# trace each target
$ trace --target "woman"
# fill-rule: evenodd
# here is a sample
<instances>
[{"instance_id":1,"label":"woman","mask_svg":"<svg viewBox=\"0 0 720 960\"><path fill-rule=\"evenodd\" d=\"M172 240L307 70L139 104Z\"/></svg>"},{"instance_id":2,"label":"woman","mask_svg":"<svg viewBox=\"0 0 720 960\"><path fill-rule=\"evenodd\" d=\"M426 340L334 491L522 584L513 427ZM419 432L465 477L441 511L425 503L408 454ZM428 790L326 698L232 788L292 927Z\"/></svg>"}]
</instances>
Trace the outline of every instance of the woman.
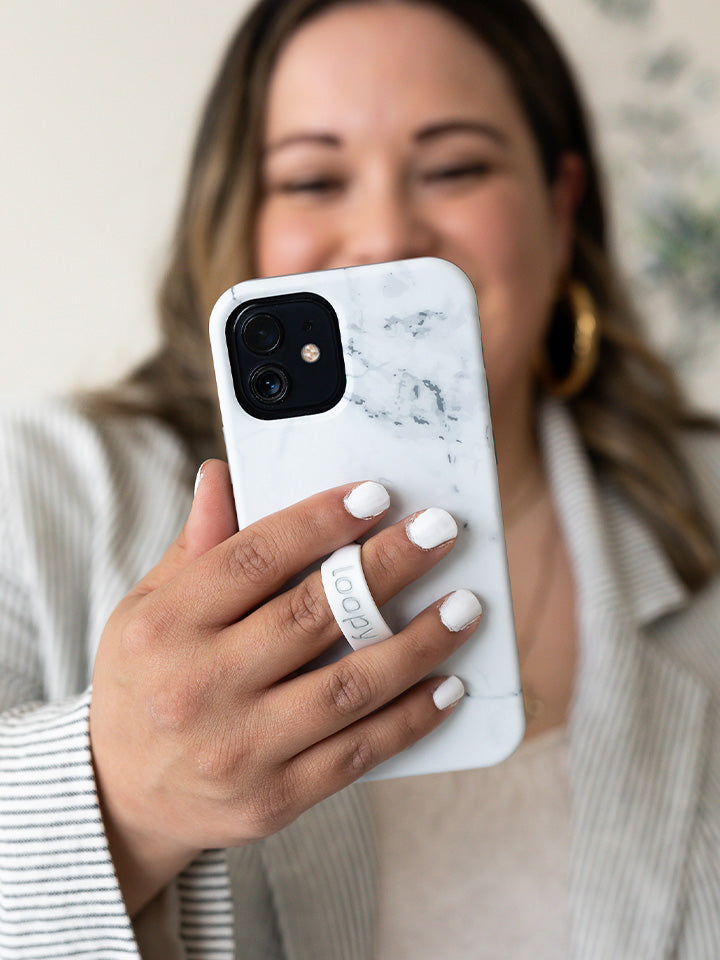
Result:
<instances>
[{"instance_id":1,"label":"woman","mask_svg":"<svg viewBox=\"0 0 720 960\"><path fill-rule=\"evenodd\" d=\"M92 400L88 418L72 407L25 414L7 425L3 445L3 633L6 836L3 848L4 943L19 956L134 955L134 931L143 956L226 956L258 957L547 956L689 957L713 956L720 945L720 752L714 748L720 697L718 551L710 513L720 509L716 442L683 405L670 374L641 342L608 251L597 166L574 86L551 40L522 0L446 3L262 1L232 42L204 114L162 299L164 347L116 394ZM528 747L499 769L389 783L335 794L370 767L427 733L450 712L436 697L439 679L422 680L478 626L476 607L447 629L436 603L399 634L339 667L285 679L337 635L317 577L274 597L293 572L375 527L387 505L361 478L236 534L226 471L216 460L204 464L186 525L193 462L221 452L204 323L215 297L239 278L417 256L444 256L466 270L478 295L491 394L521 666L528 704ZM362 558L379 602L441 561L455 542L441 537L419 550L400 523L368 539ZM376 919L370 826L377 824L381 908ZM575 334L588 313L588 341Z\"/></svg>"}]
</instances>

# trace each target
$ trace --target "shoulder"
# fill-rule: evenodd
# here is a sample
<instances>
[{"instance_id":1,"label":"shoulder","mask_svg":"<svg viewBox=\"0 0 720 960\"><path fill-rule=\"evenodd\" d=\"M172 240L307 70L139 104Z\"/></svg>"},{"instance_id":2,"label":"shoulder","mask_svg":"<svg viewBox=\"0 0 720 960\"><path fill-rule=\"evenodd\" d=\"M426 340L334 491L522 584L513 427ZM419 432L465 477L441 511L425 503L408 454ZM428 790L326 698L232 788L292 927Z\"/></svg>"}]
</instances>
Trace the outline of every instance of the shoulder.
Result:
<instances>
[{"instance_id":1,"label":"shoulder","mask_svg":"<svg viewBox=\"0 0 720 960\"><path fill-rule=\"evenodd\" d=\"M694 429L686 431L683 435L681 443L683 452L691 469L698 488L698 492L703 503L720 535L720 428Z\"/></svg>"},{"instance_id":2,"label":"shoulder","mask_svg":"<svg viewBox=\"0 0 720 960\"><path fill-rule=\"evenodd\" d=\"M100 477L145 465L148 469L157 472L188 472L187 456L180 441L166 428L148 417L116 417L101 421L92 420L84 414L78 402L71 399L58 399L19 404L6 404L0 407L0 482L18 487L28 484L34 489L44 481L55 488L65 485L89 491Z\"/></svg>"},{"instance_id":3,"label":"shoulder","mask_svg":"<svg viewBox=\"0 0 720 960\"><path fill-rule=\"evenodd\" d=\"M720 721L720 598L720 571L699 590L688 594L686 601L675 614L664 619L654 626L651 632L657 644L675 659L679 660L713 691ZM698 496L718 540L720 540L720 431L711 429L694 429L684 432L681 441L681 447L696 487Z\"/></svg>"},{"instance_id":4,"label":"shoulder","mask_svg":"<svg viewBox=\"0 0 720 960\"><path fill-rule=\"evenodd\" d=\"M99 420L92 419L84 413L81 404L72 397L0 405L0 450L5 457L10 456L21 462L35 458L50 458L53 462L66 464L84 457L98 457L103 450L108 456L115 452L119 455L150 454L159 461L183 456L181 443L169 429L150 417L120 416Z\"/></svg>"},{"instance_id":5,"label":"shoulder","mask_svg":"<svg viewBox=\"0 0 720 960\"><path fill-rule=\"evenodd\" d=\"M193 467L180 440L168 429L151 418L122 416L98 422L86 416L77 402L69 398L0 406L0 527L11 543L55 543L62 537L73 541L95 539L100 533L121 535L125 526L138 527L155 514L163 514L172 503L174 526L177 504L186 509Z\"/></svg>"}]
</instances>

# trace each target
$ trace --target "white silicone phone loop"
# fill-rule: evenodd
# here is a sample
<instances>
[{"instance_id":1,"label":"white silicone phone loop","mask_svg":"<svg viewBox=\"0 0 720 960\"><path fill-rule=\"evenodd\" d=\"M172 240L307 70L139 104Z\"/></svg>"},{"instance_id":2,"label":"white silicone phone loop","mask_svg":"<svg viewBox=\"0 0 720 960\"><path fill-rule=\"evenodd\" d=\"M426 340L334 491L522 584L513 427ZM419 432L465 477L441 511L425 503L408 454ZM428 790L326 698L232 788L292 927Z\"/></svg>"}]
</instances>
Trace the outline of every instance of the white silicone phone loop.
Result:
<instances>
[{"instance_id":1,"label":"white silicone phone loop","mask_svg":"<svg viewBox=\"0 0 720 960\"><path fill-rule=\"evenodd\" d=\"M390 637L394 634L383 618L370 592L361 563L361 545L351 544L336 550L321 566L322 583L333 615L348 643L356 650Z\"/></svg>"}]
</instances>

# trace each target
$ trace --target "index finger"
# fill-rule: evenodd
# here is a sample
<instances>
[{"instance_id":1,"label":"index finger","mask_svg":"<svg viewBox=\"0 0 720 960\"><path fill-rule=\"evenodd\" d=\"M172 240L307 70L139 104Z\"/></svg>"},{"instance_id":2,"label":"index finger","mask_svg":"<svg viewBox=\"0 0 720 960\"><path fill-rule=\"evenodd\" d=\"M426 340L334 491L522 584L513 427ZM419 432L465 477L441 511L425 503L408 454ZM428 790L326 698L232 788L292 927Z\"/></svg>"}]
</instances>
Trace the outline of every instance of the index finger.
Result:
<instances>
[{"instance_id":1,"label":"index finger","mask_svg":"<svg viewBox=\"0 0 720 960\"><path fill-rule=\"evenodd\" d=\"M340 486L315 495L255 522L207 552L183 571L173 583L161 589L171 591L173 598L191 613L195 622L207 627L219 629L237 621L283 587L290 580L326 555L361 536L377 524L389 507L389 496L382 484L367 481Z\"/></svg>"}]
</instances>

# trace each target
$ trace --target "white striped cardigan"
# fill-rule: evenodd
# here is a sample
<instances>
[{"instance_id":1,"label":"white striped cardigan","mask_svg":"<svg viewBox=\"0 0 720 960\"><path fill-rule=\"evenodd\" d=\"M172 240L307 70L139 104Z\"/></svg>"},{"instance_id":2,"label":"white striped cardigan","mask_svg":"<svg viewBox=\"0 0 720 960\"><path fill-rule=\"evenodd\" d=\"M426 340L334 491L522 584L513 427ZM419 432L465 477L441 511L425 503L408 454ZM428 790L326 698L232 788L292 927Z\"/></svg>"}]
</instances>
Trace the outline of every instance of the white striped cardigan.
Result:
<instances>
[{"instance_id":1,"label":"white striped cardigan","mask_svg":"<svg viewBox=\"0 0 720 960\"><path fill-rule=\"evenodd\" d=\"M58 402L7 412L0 430L0 917L1 960L52 958L138 958L139 950L114 874L96 798L88 738L89 685L96 644L112 607L159 558L185 521L194 469L172 434L151 421L135 420L97 426L80 417L71 404ZM612 489L598 488L571 423L561 405L549 404L541 411L541 440L571 557L578 591L580 662L570 723L573 829L573 960L718 960L720 943L720 583L691 599L663 558L653 538ZM171 891L177 902L177 926L168 935L165 957L265 960L371 960L374 902L372 832L361 788L348 790L304 815L280 834L238 851L207 851L181 875ZM693 446L710 508L720 517L720 443L705 440Z\"/></svg>"}]
</instances>

